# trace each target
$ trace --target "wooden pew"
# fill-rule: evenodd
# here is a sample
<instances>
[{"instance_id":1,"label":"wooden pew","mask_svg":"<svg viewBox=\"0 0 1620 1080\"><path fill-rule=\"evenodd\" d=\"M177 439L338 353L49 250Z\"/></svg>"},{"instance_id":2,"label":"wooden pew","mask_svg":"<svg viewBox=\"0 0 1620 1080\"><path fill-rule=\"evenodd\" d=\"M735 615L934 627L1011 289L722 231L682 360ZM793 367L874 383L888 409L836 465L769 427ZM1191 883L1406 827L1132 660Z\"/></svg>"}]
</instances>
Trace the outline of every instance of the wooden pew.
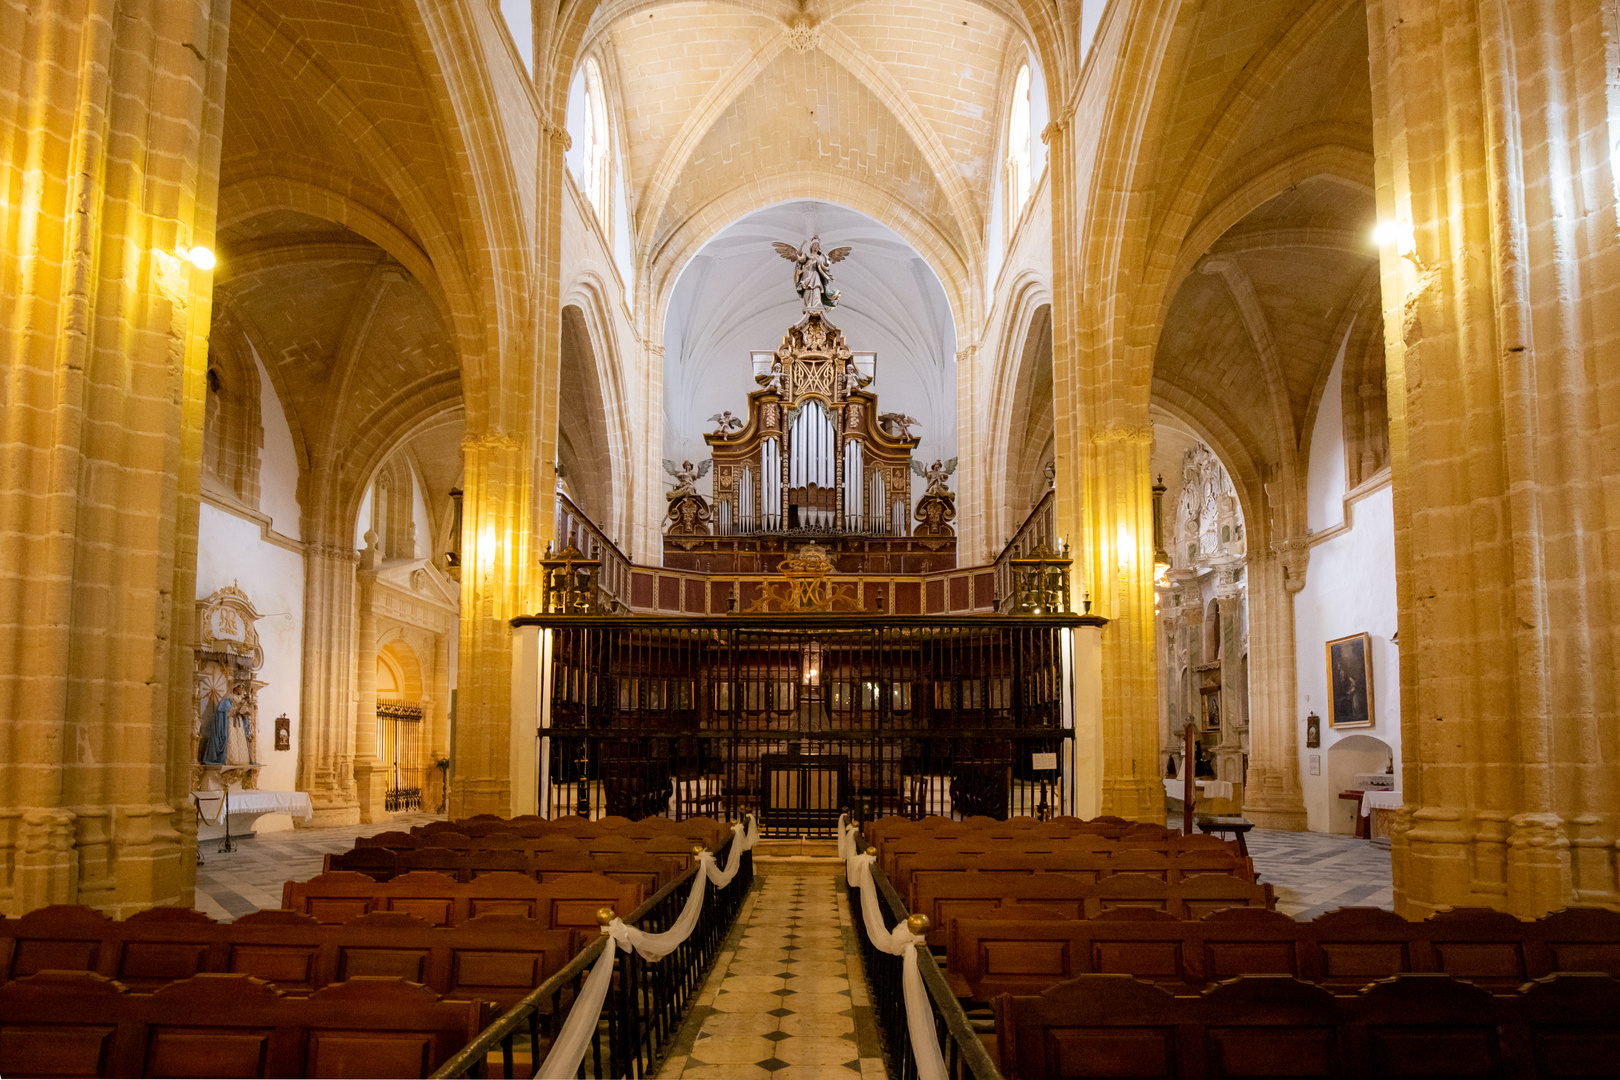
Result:
<instances>
[{"instance_id":1,"label":"wooden pew","mask_svg":"<svg viewBox=\"0 0 1620 1080\"><path fill-rule=\"evenodd\" d=\"M455 926L433 927L412 915L378 911L341 924L321 923L306 915L278 910L256 912L230 923L220 923L199 912L176 908L153 908L119 922L86 907L63 905L40 909L17 919L0 921L0 981L10 981L46 970L81 970L101 974L142 993L200 973L244 973L261 978L286 992L308 992L356 976L395 976L426 984L436 992L512 1004L566 964L584 944L579 929L541 930L529 919L508 915L482 915Z\"/></svg>"},{"instance_id":2,"label":"wooden pew","mask_svg":"<svg viewBox=\"0 0 1620 1080\"><path fill-rule=\"evenodd\" d=\"M1009 1080L1109 1076L1208 1077L1219 1076L1366 1077L1505 1077L1612 1076L1620 1056L1620 981L1605 975L1565 974L1550 976L1504 996L1444 975L1408 974L1378 982L1352 995L1336 996L1325 988L1283 976L1248 976L1220 984L1196 996L1176 996L1156 986L1120 975L1089 975L1053 987L1038 996L996 998L997 1044L1001 1070Z\"/></svg>"},{"instance_id":3,"label":"wooden pew","mask_svg":"<svg viewBox=\"0 0 1620 1080\"><path fill-rule=\"evenodd\" d=\"M1253 883L1256 875L1251 860L1229 852L1190 852L1174 855L1165 852L1122 849L1115 852L1080 852L1034 853L1016 851L992 851L971 854L926 852L897 857L890 879L902 896L911 898L916 875L928 872L1039 873L1064 873L1095 882L1116 874L1131 874L1172 884L1197 875L1218 874Z\"/></svg>"},{"instance_id":4,"label":"wooden pew","mask_svg":"<svg viewBox=\"0 0 1620 1080\"><path fill-rule=\"evenodd\" d=\"M373 911L401 911L418 916L432 925L456 925L483 914L514 914L529 918L551 929L576 928L590 933L597 928L596 911L606 905L625 915L634 910L645 896L640 888L597 875L565 875L545 884L515 873L491 873L462 884L437 873L412 872L383 883L355 872L341 871L318 875L306 882L285 882L282 908L302 912L324 922L342 922Z\"/></svg>"},{"instance_id":5,"label":"wooden pew","mask_svg":"<svg viewBox=\"0 0 1620 1080\"><path fill-rule=\"evenodd\" d=\"M984 918L956 918L949 930L949 979L957 995L987 1002L1003 993L1036 994L1057 983L1084 974L1124 974L1161 984L1173 990L1199 989L1211 982L1246 974L1300 974L1300 951L1306 947L1299 923L1278 912L1255 908L1224 908L1195 921L1177 919L1164 912L1127 908L1103 911L1096 919L1055 922Z\"/></svg>"},{"instance_id":6,"label":"wooden pew","mask_svg":"<svg viewBox=\"0 0 1620 1080\"><path fill-rule=\"evenodd\" d=\"M1124 907L1151 908L1178 918L1198 917L1224 907L1275 908L1275 898L1269 885L1244 882L1224 875L1208 874L1187 878L1175 884L1131 874L1118 874L1092 882L1060 873L1010 874L949 872L921 872L914 877L914 902L908 909L928 916L932 925L928 935L929 947L947 951L950 919L1028 903L1059 910L1072 918L1096 918L1102 911Z\"/></svg>"},{"instance_id":7,"label":"wooden pew","mask_svg":"<svg viewBox=\"0 0 1620 1080\"><path fill-rule=\"evenodd\" d=\"M1172 986L1197 988L1239 975L1284 973L1340 991L1355 990L1378 979L1406 973L1442 973L1495 991L1512 990L1525 982L1561 972L1588 971L1620 977L1620 913L1599 909L1569 909L1532 922L1484 909L1458 909L1412 923L1390 912L1371 908L1339 909L1305 923L1255 908L1229 908L1195 921L1174 920L1164 913L1116 909L1091 920L1054 924L1001 917L956 917L949 930L949 978L958 994L986 1002L999 993L1036 993L1061 980L1091 973L1127 974Z\"/></svg>"},{"instance_id":8,"label":"wooden pew","mask_svg":"<svg viewBox=\"0 0 1620 1080\"><path fill-rule=\"evenodd\" d=\"M389 881L411 872L426 871L438 873L464 883L492 873L515 873L540 881L551 881L564 874L598 874L641 887L644 895L651 895L684 872L684 865L673 857L658 856L621 848L589 854L582 844L570 851L529 854L521 850L493 849L455 850L433 847L396 849L359 847L344 853L330 853L324 858L324 872L350 871L363 873L377 881ZM686 861L692 857L688 847Z\"/></svg>"},{"instance_id":9,"label":"wooden pew","mask_svg":"<svg viewBox=\"0 0 1620 1080\"><path fill-rule=\"evenodd\" d=\"M248 975L204 974L165 986L152 993L137 993L94 973L48 971L0 986L0 1039L6 1075L128 1077L157 1076L278 1077L427 1076L478 1035L492 1015L487 1002L442 998L425 987L395 979L353 979L304 996L289 996Z\"/></svg>"}]
</instances>

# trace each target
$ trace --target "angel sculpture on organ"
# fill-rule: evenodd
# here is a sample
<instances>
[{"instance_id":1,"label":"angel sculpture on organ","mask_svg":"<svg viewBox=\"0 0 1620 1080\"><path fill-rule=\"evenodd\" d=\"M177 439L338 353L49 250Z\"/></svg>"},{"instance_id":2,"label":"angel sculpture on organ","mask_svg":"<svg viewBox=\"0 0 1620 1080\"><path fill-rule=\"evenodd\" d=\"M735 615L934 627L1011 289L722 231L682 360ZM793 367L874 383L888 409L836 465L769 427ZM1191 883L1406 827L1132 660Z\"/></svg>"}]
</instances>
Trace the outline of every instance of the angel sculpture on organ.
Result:
<instances>
[{"instance_id":1,"label":"angel sculpture on organ","mask_svg":"<svg viewBox=\"0 0 1620 1080\"><path fill-rule=\"evenodd\" d=\"M745 426L740 419L734 417L731 411L727 410L709 417L707 422L718 425L714 434L724 436Z\"/></svg>"},{"instance_id":2,"label":"angel sculpture on organ","mask_svg":"<svg viewBox=\"0 0 1620 1080\"><path fill-rule=\"evenodd\" d=\"M832 276L830 267L848 256L852 249L848 246L839 247L826 252L821 251L819 236L813 236L801 249L784 242L773 242L773 248L778 254L795 265L795 287L802 300L804 314L818 313L836 306L841 294L831 288Z\"/></svg>"},{"instance_id":3,"label":"angel sculpture on organ","mask_svg":"<svg viewBox=\"0 0 1620 1080\"><path fill-rule=\"evenodd\" d=\"M915 459L910 462L911 470L928 483L924 495L949 495L946 483L951 474L957 469L958 457L953 457L946 462L936 461L925 470Z\"/></svg>"},{"instance_id":4,"label":"angel sculpture on organ","mask_svg":"<svg viewBox=\"0 0 1620 1080\"><path fill-rule=\"evenodd\" d=\"M675 478L675 487L666 495L670 499L695 494L695 482L707 475L713 464L712 459L705 460L694 469L692 461L684 461L678 469L673 459L663 459L663 469L671 476Z\"/></svg>"},{"instance_id":5,"label":"angel sculpture on organ","mask_svg":"<svg viewBox=\"0 0 1620 1080\"><path fill-rule=\"evenodd\" d=\"M918 425L919 421L905 414L896 412L879 414L879 421L889 435L896 438L907 439L911 438L910 427Z\"/></svg>"}]
</instances>

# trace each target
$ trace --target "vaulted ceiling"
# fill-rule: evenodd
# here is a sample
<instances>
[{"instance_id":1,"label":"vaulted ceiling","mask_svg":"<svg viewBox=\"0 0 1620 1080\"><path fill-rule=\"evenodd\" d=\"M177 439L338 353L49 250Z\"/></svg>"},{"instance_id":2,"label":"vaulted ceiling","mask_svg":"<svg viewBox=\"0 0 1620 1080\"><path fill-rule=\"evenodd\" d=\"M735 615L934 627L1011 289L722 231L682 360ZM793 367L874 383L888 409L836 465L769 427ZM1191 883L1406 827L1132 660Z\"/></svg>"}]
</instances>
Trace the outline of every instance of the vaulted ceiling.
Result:
<instances>
[{"instance_id":1,"label":"vaulted ceiling","mask_svg":"<svg viewBox=\"0 0 1620 1080\"><path fill-rule=\"evenodd\" d=\"M1008 83L1027 54L1021 33L1004 17L971 0L932 0L926 3L860 0L852 3L815 4L808 13L795 4L738 5L729 3L605 4L594 19L585 50L603 57L622 106L626 177L640 250L657 254L686 228L724 226L704 218L740 189L791 176L801 181L788 195L815 195L817 175L837 199L913 233L928 233L937 270L947 276L979 263Z\"/></svg>"}]
</instances>

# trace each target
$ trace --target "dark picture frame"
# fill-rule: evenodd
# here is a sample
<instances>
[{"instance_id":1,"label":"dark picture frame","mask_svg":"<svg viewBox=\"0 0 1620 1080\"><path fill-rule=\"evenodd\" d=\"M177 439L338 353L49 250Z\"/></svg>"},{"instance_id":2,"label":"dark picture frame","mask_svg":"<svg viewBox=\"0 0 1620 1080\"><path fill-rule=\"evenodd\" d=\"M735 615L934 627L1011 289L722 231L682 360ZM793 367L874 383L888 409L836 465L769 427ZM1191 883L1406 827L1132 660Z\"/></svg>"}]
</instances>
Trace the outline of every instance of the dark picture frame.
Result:
<instances>
[{"instance_id":1,"label":"dark picture frame","mask_svg":"<svg viewBox=\"0 0 1620 1080\"><path fill-rule=\"evenodd\" d=\"M1202 702L1202 722L1201 726L1204 731L1216 732L1221 730L1222 723L1221 706L1221 687L1205 687L1201 690Z\"/></svg>"},{"instance_id":2,"label":"dark picture frame","mask_svg":"<svg viewBox=\"0 0 1620 1080\"><path fill-rule=\"evenodd\" d=\"M1372 728L1375 723L1370 635L1361 633L1327 641L1326 646L1329 685L1328 694L1329 728Z\"/></svg>"}]
</instances>

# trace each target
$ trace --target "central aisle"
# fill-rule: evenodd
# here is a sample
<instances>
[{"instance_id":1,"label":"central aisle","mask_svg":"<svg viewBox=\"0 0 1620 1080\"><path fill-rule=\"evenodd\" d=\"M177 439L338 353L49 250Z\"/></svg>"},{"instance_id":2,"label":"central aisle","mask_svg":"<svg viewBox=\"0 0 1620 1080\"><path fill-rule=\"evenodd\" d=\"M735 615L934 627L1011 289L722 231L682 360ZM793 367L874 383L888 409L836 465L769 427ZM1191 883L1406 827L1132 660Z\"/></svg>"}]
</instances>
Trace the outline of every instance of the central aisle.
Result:
<instances>
[{"instance_id":1,"label":"central aisle","mask_svg":"<svg viewBox=\"0 0 1620 1080\"><path fill-rule=\"evenodd\" d=\"M846 1080L887 1077L845 893L842 863L757 860L755 885L659 1076L665 1078L770 1078L774 1080Z\"/></svg>"}]
</instances>

